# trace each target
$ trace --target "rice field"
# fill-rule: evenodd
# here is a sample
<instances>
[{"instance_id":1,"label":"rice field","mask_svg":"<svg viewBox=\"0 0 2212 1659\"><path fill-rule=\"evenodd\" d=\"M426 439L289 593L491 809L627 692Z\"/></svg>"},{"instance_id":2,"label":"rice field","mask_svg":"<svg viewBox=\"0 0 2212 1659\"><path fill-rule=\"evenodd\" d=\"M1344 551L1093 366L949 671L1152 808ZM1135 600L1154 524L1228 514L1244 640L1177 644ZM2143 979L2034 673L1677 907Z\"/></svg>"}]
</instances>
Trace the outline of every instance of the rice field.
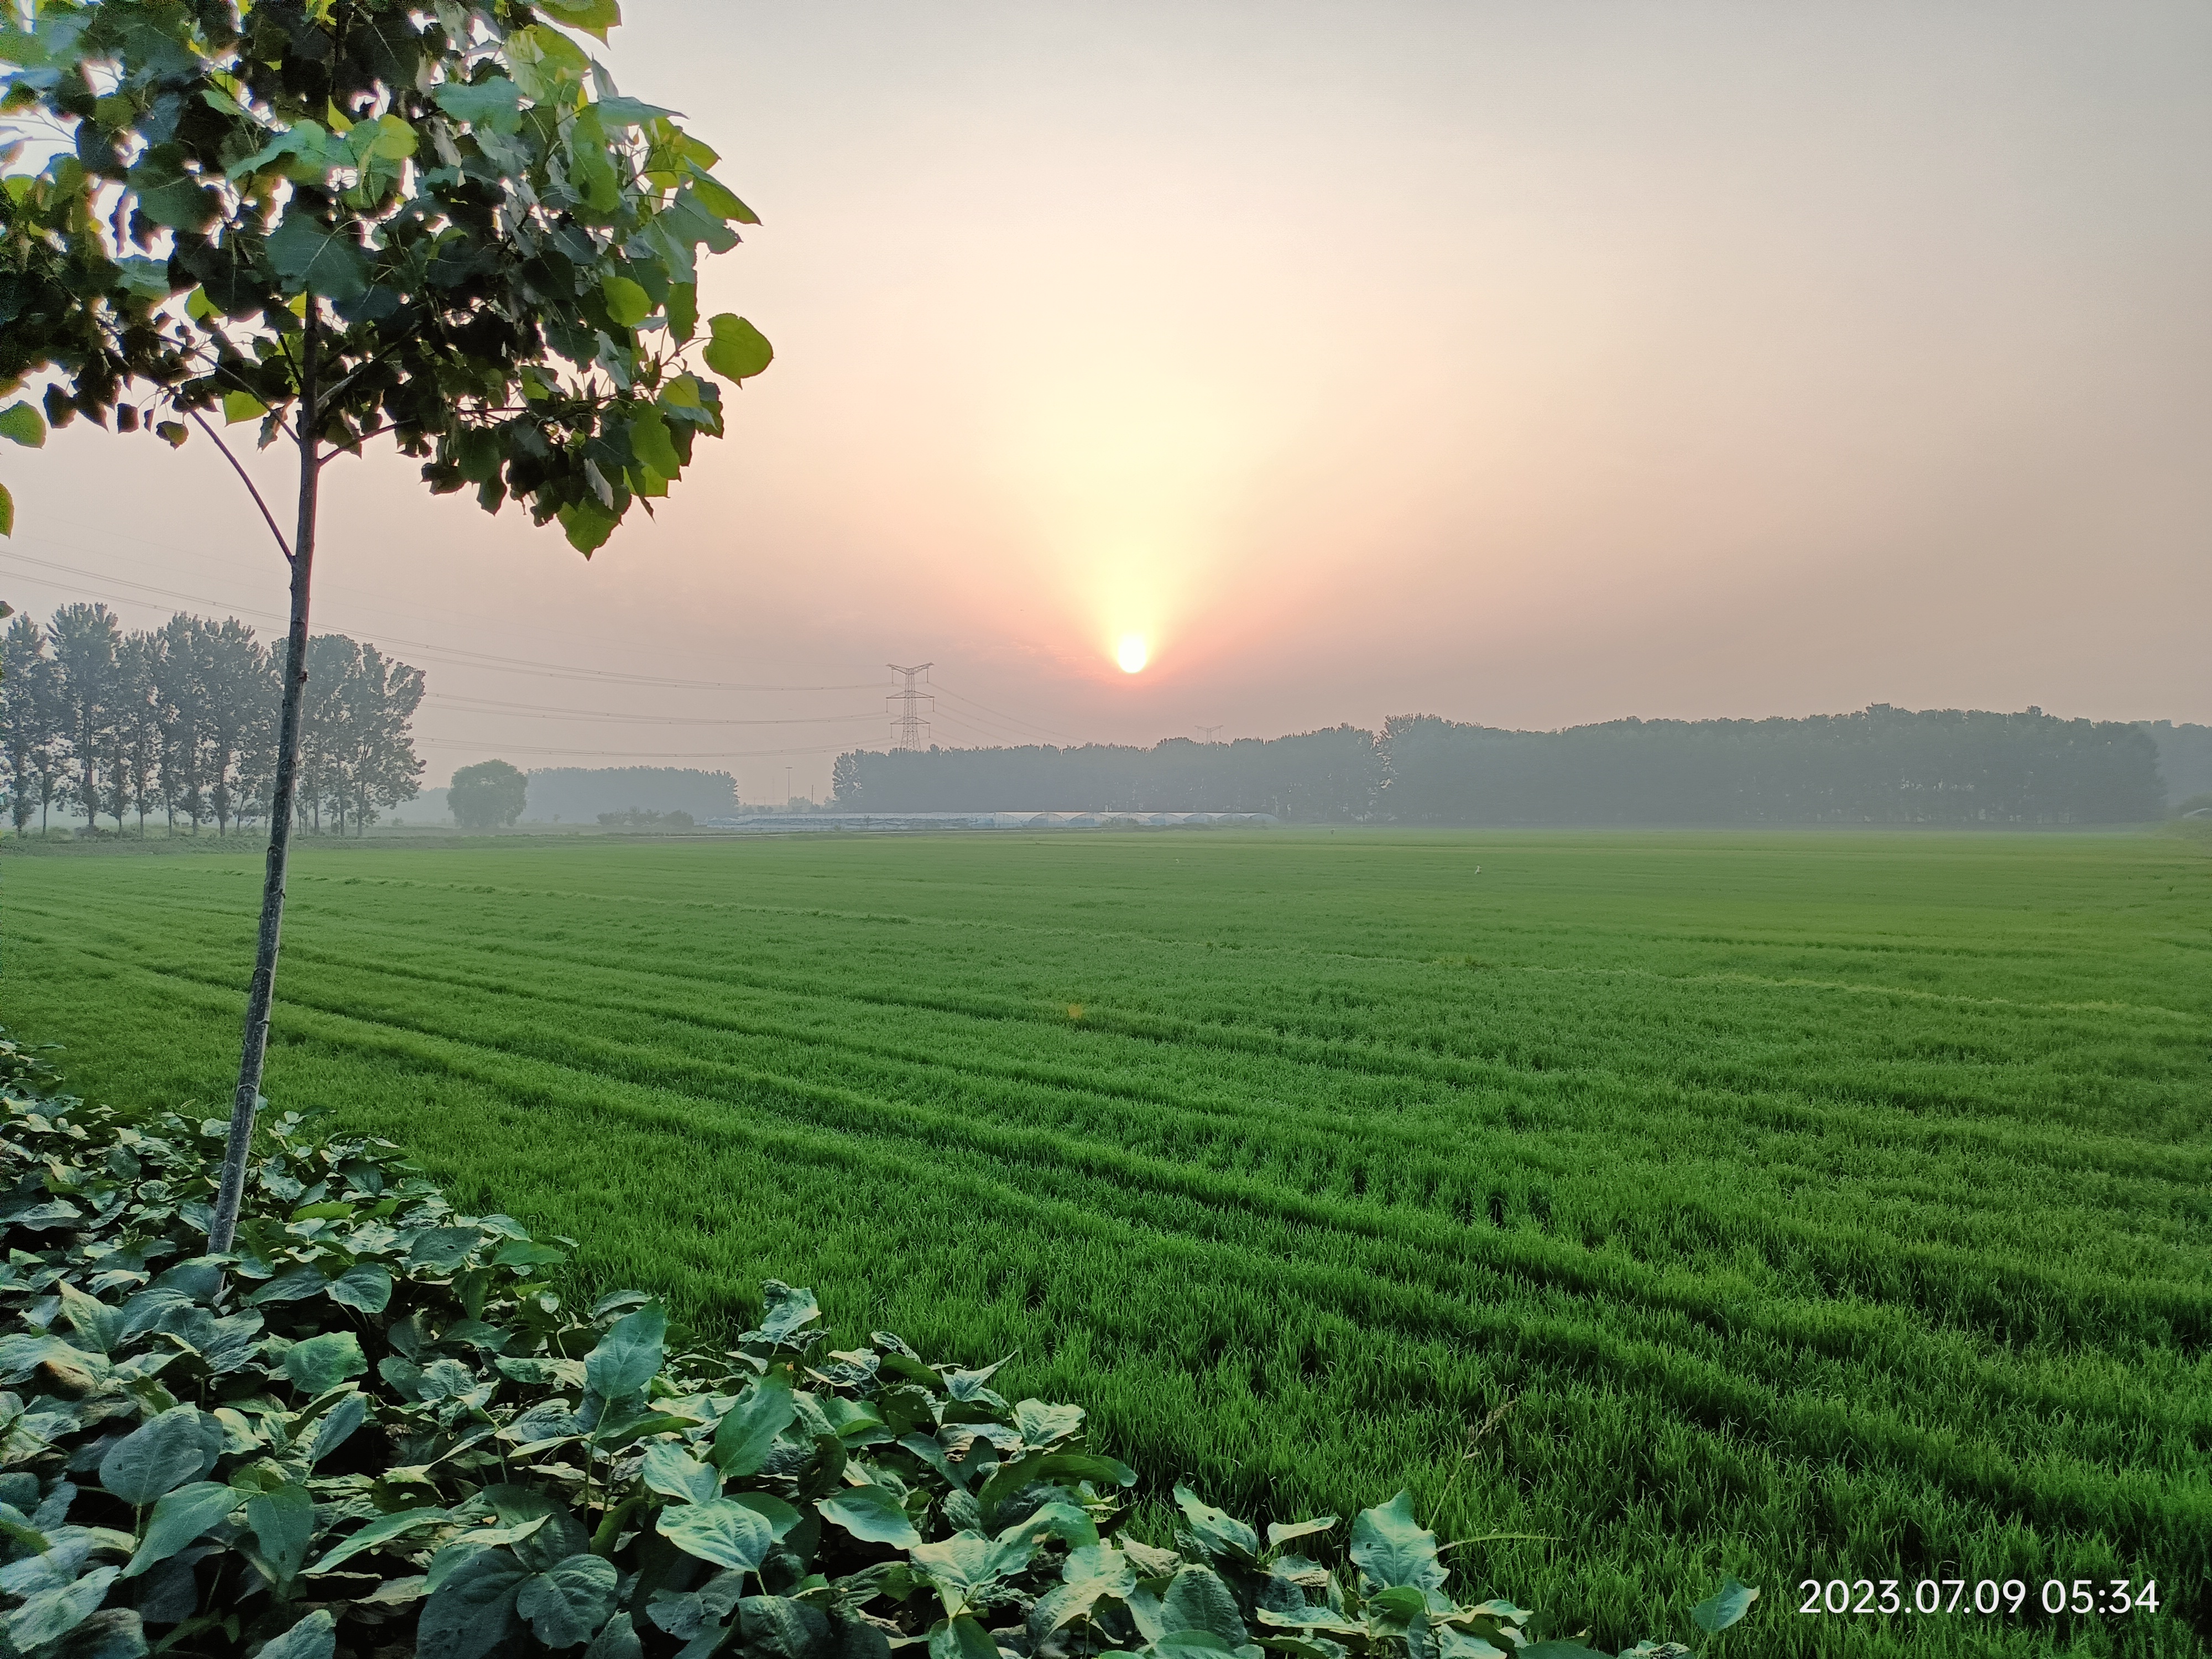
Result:
<instances>
[{"instance_id":1,"label":"rice field","mask_svg":"<svg viewBox=\"0 0 2212 1659\"><path fill-rule=\"evenodd\" d=\"M1307 830L635 842L596 839L307 848L295 862L268 1094L400 1139L468 1199L578 1240L586 1276L654 1289L699 1331L747 1318L763 1276L814 1285L842 1331L896 1328L930 1352L1012 1362L1000 1386L1087 1404L1111 1450L1247 1514L1346 1513L1404 1487L1450 1540L1453 1560L1473 1590L1510 1595L1601 1644L1695 1635L1686 1609L1731 1572L1765 1591L1722 1655L2194 1655L2212 1607L2212 857L2156 836L1425 834ZM226 1100L259 876L249 854L7 859L4 1022L58 1042L74 1088L116 1101ZM2081 1580L2157 1583L2158 1611L2047 1614L2045 1582ZM1803 1581L1899 1580L1900 1613L1800 1613ZM1958 1580L1955 1611L1911 1612L1916 1584ZM1974 1611L1980 1581L2025 1584L2020 1607Z\"/></svg>"}]
</instances>

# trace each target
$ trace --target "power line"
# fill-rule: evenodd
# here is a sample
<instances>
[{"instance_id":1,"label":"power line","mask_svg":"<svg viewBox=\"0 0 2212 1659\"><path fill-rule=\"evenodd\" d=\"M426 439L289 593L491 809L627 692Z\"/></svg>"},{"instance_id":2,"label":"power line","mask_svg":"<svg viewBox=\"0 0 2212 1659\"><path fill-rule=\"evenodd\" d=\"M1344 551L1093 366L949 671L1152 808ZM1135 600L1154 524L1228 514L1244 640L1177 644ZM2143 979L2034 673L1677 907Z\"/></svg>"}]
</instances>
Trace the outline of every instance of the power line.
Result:
<instances>
[{"instance_id":1,"label":"power line","mask_svg":"<svg viewBox=\"0 0 2212 1659\"><path fill-rule=\"evenodd\" d=\"M495 748L505 752L577 758L610 758L635 761L681 759L701 760L730 760L811 756L840 752L840 746L833 744L753 750L662 751L601 750L551 746L488 743L482 739L425 737L416 739L424 746L480 750Z\"/></svg>"},{"instance_id":2,"label":"power line","mask_svg":"<svg viewBox=\"0 0 2212 1659\"><path fill-rule=\"evenodd\" d=\"M511 712L522 718L578 720L586 721L662 725L749 726L814 724L848 724L857 721L873 721L880 717L874 710L828 716L766 718L735 718L647 714L568 709L541 709L532 705L447 695L441 697L441 708L454 708L468 712Z\"/></svg>"},{"instance_id":3,"label":"power line","mask_svg":"<svg viewBox=\"0 0 2212 1659\"><path fill-rule=\"evenodd\" d=\"M981 703L936 682L936 690L942 695L991 715L1016 730L1026 729L1056 743L1078 743L1082 741Z\"/></svg>"},{"instance_id":4,"label":"power line","mask_svg":"<svg viewBox=\"0 0 2212 1659\"><path fill-rule=\"evenodd\" d=\"M546 663L386 635L384 641L450 660L451 665L550 678L672 689L750 692L811 692L874 689L877 681L817 685L788 685L714 682ZM258 606L244 605L102 573L93 573L100 581L188 604L206 605L273 622L286 621L280 613ZM84 573L76 567L23 554L10 549L0 549L0 556L78 578L76 585L96 598L129 603L113 594L100 592L82 582Z\"/></svg>"}]
</instances>

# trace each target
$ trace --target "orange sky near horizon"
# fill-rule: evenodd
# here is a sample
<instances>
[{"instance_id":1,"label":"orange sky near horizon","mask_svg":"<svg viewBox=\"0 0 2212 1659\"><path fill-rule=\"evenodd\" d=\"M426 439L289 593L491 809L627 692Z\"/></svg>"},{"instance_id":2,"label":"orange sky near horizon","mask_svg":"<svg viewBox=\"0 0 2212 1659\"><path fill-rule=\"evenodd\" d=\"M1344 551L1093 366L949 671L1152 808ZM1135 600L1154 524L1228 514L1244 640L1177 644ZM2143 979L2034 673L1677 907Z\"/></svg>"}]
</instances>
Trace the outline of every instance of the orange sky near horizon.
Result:
<instances>
[{"instance_id":1,"label":"orange sky near horizon","mask_svg":"<svg viewBox=\"0 0 2212 1659\"><path fill-rule=\"evenodd\" d=\"M429 670L428 781L493 753L521 763L723 765L750 796L825 788L830 754L888 740L886 661L935 663L940 743L1261 735L1417 711L1500 725L1840 711L1873 702L2212 720L2204 635L2212 595L2212 13L2189 4L1739 3L879 4L631 0L611 59L626 92L682 109L765 223L708 270L708 301L759 323L779 353L651 523L635 517L589 565L524 515L427 495L392 456L330 468L319 627L571 669L557 678L392 646ZM77 429L0 457L19 529L0 549L0 594L25 610L103 597L138 625L182 605L268 621L283 607L282 567L218 457ZM867 690L708 691L605 678L636 674L738 684ZM1116 665L1128 635L1146 641L1142 672Z\"/></svg>"}]
</instances>

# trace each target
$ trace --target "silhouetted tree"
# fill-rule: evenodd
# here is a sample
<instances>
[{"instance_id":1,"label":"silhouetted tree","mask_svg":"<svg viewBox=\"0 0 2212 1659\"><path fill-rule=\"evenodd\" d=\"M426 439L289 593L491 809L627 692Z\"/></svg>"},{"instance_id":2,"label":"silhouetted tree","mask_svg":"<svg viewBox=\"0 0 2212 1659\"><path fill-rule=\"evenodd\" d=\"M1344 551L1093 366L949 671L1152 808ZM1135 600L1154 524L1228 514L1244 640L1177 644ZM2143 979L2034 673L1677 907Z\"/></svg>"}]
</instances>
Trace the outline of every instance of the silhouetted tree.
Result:
<instances>
[{"instance_id":1,"label":"silhouetted tree","mask_svg":"<svg viewBox=\"0 0 2212 1659\"><path fill-rule=\"evenodd\" d=\"M465 828L492 829L511 826L520 818L526 799L526 779L521 772L505 761L494 759L460 769L453 775L448 794L448 805L457 824Z\"/></svg>"}]
</instances>

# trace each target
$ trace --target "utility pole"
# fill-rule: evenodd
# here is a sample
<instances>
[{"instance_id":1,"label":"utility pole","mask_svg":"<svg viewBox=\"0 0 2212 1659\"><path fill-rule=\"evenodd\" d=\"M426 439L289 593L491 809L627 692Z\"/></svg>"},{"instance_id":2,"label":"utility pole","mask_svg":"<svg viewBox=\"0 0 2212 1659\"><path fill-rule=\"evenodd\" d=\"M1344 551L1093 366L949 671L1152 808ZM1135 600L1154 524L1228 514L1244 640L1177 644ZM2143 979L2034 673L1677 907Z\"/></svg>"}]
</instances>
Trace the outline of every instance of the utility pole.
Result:
<instances>
[{"instance_id":1,"label":"utility pole","mask_svg":"<svg viewBox=\"0 0 2212 1659\"><path fill-rule=\"evenodd\" d=\"M792 778L793 768L787 764L785 769L787 775L787 792L786 807L788 811L793 797Z\"/></svg>"},{"instance_id":2,"label":"utility pole","mask_svg":"<svg viewBox=\"0 0 2212 1659\"><path fill-rule=\"evenodd\" d=\"M894 749L903 751L918 751L923 748L930 732L929 722L921 718L922 714L933 712L933 696L916 690L916 676L925 676L933 664L927 663L910 667L888 664L893 672L904 676L904 688L887 696L887 703L896 702L900 706L893 720Z\"/></svg>"},{"instance_id":3,"label":"utility pole","mask_svg":"<svg viewBox=\"0 0 2212 1659\"><path fill-rule=\"evenodd\" d=\"M1200 732L1205 742L1211 744L1215 741L1214 734L1223 728L1222 723L1210 726L1198 726L1194 728Z\"/></svg>"}]
</instances>

